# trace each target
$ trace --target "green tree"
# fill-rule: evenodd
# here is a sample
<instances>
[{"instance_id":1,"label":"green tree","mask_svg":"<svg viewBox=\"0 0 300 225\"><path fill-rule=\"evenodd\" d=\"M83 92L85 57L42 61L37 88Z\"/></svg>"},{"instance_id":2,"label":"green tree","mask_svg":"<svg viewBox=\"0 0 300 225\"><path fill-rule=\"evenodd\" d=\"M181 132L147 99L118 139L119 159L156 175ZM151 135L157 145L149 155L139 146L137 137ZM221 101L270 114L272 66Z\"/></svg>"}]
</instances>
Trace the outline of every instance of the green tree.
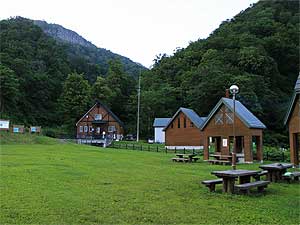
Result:
<instances>
[{"instance_id":1,"label":"green tree","mask_svg":"<svg viewBox=\"0 0 300 225\"><path fill-rule=\"evenodd\" d=\"M99 100L103 103L110 107L111 105L113 93L109 86L108 86L106 81L104 77L98 76L96 82L93 84L91 92L91 95L94 100Z\"/></svg>"},{"instance_id":2,"label":"green tree","mask_svg":"<svg viewBox=\"0 0 300 225\"><path fill-rule=\"evenodd\" d=\"M80 118L87 108L89 104L90 100L90 87L87 80L83 79L83 74L79 74L75 72L68 75L68 76L64 84L62 94L60 98L60 104L61 110L64 115L64 119L63 123L71 130L74 128L76 121Z\"/></svg>"},{"instance_id":3,"label":"green tree","mask_svg":"<svg viewBox=\"0 0 300 225\"><path fill-rule=\"evenodd\" d=\"M4 112L8 113L12 112L16 109L16 105L19 97L19 82L13 70L12 70L5 66L1 64L0 65L0 110L1 114L6 113Z\"/></svg>"}]
</instances>

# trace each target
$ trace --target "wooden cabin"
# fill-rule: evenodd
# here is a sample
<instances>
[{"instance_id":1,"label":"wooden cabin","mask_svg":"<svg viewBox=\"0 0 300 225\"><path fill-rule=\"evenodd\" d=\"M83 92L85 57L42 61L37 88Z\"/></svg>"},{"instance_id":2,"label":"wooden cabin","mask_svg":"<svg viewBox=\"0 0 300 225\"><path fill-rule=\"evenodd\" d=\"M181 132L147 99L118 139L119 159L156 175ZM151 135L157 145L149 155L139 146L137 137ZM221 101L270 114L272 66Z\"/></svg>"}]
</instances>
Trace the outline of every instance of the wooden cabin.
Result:
<instances>
[{"instance_id":1,"label":"wooden cabin","mask_svg":"<svg viewBox=\"0 0 300 225\"><path fill-rule=\"evenodd\" d=\"M165 133L164 129L168 123L171 118L155 118L153 125L154 129L154 142L157 143L165 143Z\"/></svg>"},{"instance_id":2,"label":"wooden cabin","mask_svg":"<svg viewBox=\"0 0 300 225\"><path fill-rule=\"evenodd\" d=\"M209 115L201 127L203 133L204 151L204 160L209 160L209 149L212 144L214 147L214 152L211 153L223 155L228 155L232 152L233 146L233 100L228 98L221 98ZM256 117L240 102L236 100L235 128L236 144L236 151L239 162L253 162L253 141L256 141L256 160L263 161L263 150L262 146L263 130L267 127Z\"/></svg>"},{"instance_id":3,"label":"wooden cabin","mask_svg":"<svg viewBox=\"0 0 300 225\"><path fill-rule=\"evenodd\" d=\"M167 148L172 149L176 148L177 149L199 149L203 148L203 133L200 129L206 118L200 116L195 112L191 109L180 107L168 123L164 129L165 133L165 144Z\"/></svg>"},{"instance_id":4,"label":"wooden cabin","mask_svg":"<svg viewBox=\"0 0 300 225\"><path fill-rule=\"evenodd\" d=\"M289 107L284 123L288 126L289 131L290 149L290 156L291 164L292 162L295 166L299 165L299 161L300 155L299 157L300 151L300 74L299 74L294 90L294 92Z\"/></svg>"},{"instance_id":5,"label":"wooden cabin","mask_svg":"<svg viewBox=\"0 0 300 225\"><path fill-rule=\"evenodd\" d=\"M87 138L96 139L102 139L107 138L117 140L122 140L124 133L124 125L120 119L107 107L103 104L97 101L80 119L76 124L77 130L77 139L89 139Z\"/></svg>"}]
</instances>

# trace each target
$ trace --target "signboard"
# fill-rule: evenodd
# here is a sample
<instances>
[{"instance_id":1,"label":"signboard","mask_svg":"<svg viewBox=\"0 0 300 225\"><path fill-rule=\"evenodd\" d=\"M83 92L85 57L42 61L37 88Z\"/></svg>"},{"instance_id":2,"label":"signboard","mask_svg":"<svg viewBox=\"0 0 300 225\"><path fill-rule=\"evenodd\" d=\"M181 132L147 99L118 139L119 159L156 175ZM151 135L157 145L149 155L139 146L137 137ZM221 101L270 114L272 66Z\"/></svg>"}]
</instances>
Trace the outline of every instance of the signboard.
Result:
<instances>
[{"instance_id":1,"label":"signboard","mask_svg":"<svg viewBox=\"0 0 300 225\"><path fill-rule=\"evenodd\" d=\"M19 133L19 128L18 127L14 127L13 129L13 133Z\"/></svg>"},{"instance_id":2,"label":"signboard","mask_svg":"<svg viewBox=\"0 0 300 225\"><path fill-rule=\"evenodd\" d=\"M223 139L223 147L227 147L228 145L228 140L227 139Z\"/></svg>"},{"instance_id":3,"label":"signboard","mask_svg":"<svg viewBox=\"0 0 300 225\"><path fill-rule=\"evenodd\" d=\"M31 127L31 132L36 132L36 127Z\"/></svg>"},{"instance_id":4,"label":"signboard","mask_svg":"<svg viewBox=\"0 0 300 225\"><path fill-rule=\"evenodd\" d=\"M9 129L9 120L0 120L0 131L2 129L6 130Z\"/></svg>"}]
</instances>

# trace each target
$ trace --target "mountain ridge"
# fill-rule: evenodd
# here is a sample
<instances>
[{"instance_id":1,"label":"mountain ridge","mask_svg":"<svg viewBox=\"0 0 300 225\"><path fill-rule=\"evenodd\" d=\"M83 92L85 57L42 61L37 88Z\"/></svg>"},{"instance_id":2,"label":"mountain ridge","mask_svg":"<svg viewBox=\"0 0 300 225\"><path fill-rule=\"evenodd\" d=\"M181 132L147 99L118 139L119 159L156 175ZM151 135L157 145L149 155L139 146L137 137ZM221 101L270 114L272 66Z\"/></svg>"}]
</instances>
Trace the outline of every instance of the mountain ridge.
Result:
<instances>
[{"instance_id":1,"label":"mountain ridge","mask_svg":"<svg viewBox=\"0 0 300 225\"><path fill-rule=\"evenodd\" d=\"M70 57L77 58L83 58L87 60L92 64L96 64L103 68L103 73L107 74L108 68L108 62L112 60L120 60L124 67L125 72L132 76L136 78L141 73L139 72L148 69L140 63L136 62L125 56L120 55L104 48L98 47L86 39L76 32L67 28L66 28L61 25L53 23L49 23L45 21L41 20L32 20L34 24L38 26L42 29L44 33L53 38L58 42L67 45L68 52Z\"/></svg>"}]
</instances>

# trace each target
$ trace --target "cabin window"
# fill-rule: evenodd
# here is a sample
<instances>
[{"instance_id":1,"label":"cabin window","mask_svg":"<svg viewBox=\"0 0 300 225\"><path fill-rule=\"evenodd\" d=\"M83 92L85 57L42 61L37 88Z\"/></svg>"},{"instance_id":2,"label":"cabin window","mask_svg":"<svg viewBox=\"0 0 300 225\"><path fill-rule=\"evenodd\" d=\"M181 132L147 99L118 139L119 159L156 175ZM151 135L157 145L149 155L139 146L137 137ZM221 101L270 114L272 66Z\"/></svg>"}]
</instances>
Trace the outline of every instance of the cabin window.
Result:
<instances>
[{"instance_id":1,"label":"cabin window","mask_svg":"<svg viewBox=\"0 0 300 225\"><path fill-rule=\"evenodd\" d=\"M97 127L96 130L97 134L100 134L100 127Z\"/></svg>"},{"instance_id":2,"label":"cabin window","mask_svg":"<svg viewBox=\"0 0 300 225\"><path fill-rule=\"evenodd\" d=\"M190 127L194 127L194 123L192 122L190 122Z\"/></svg>"},{"instance_id":3,"label":"cabin window","mask_svg":"<svg viewBox=\"0 0 300 225\"><path fill-rule=\"evenodd\" d=\"M116 131L116 127L114 126L109 126L108 128L108 132L115 132Z\"/></svg>"},{"instance_id":4,"label":"cabin window","mask_svg":"<svg viewBox=\"0 0 300 225\"><path fill-rule=\"evenodd\" d=\"M82 133L83 131L83 126L80 126L79 128L79 132Z\"/></svg>"},{"instance_id":5,"label":"cabin window","mask_svg":"<svg viewBox=\"0 0 300 225\"><path fill-rule=\"evenodd\" d=\"M184 122L183 125L185 129L186 127L186 117L184 117Z\"/></svg>"},{"instance_id":6,"label":"cabin window","mask_svg":"<svg viewBox=\"0 0 300 225\"><path fill-rule=\"evenodd\" d=\"M178 128L180 128L180 118L178 118Z\"/></svg>"},{"instance_id":7,"label":"cabin window","mask_svg":"<svg viewBox=\"0 0 300 225\"><path fill-rule=\"evenodd\" d=\"M89 126L89 132L92 132L93 131L93 127L91 126Z\"/></svg>"},{"instance_id":8,"label":"cabin window","mask_svg":"<svg viewBox=\"0 0 300 225\"><path fill-rule=\"evenodd\" d=\"M223 123L223 112L221 109L219 113L215 115L215 124L218 125L222 125Z\"/></svg>"},{"instance_id":9,"label":"cabin window","mask_svg":"<svg viewBox=\"0 0 300 225\"><path fill-rule=\"evenodd\" d=\"M102 114L95 114L95 120L102 120Z\"/></svg>"},{"instance_id":10,"label":"cabin window","mask_svg":"<svg viewBox=\"0 0 300 225\"><path fill-rule=\"evenodd\" d=\"M84 126L84 132L87 133L88 131L88 126Z\"/></svg>"},{"instance_id":11,"label":"cabin window","mask_svg":"<svg viewBox=\"0 0 300 225\"><path fill-rule=\"evenodd\" d=\"M226 110L225 116L226 124L233 124L233 114L230 110Z\"/></svg>"}]
</instances>

